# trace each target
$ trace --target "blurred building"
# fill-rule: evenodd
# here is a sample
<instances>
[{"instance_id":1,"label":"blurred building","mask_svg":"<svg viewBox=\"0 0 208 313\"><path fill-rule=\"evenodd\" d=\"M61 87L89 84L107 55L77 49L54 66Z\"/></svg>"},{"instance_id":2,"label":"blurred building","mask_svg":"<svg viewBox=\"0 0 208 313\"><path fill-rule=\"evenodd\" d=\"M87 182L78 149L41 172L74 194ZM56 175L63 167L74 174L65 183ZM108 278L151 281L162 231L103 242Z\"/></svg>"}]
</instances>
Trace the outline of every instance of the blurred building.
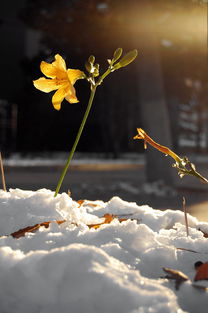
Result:
<instances>
[{"instance_id":1,"label":"blurred building","mask_svg":"<svg viewBox=\"0 0 208 313\"><path fill-rule=\"evenodd\" d=\"M25 0L11 1L13 0L7 0L2 3L0 13L0 33L1 47L0 62L1 72L3 76L3 86L1 83L0 98L2 99L6 99L10 101L14 101L19 91L22 87L23 81L23 74L20 65L23 56L25 52L25 45L26 31L25 27L18 17L17 15L19 10L23 7Z\"/></svg>"}]
</instances>

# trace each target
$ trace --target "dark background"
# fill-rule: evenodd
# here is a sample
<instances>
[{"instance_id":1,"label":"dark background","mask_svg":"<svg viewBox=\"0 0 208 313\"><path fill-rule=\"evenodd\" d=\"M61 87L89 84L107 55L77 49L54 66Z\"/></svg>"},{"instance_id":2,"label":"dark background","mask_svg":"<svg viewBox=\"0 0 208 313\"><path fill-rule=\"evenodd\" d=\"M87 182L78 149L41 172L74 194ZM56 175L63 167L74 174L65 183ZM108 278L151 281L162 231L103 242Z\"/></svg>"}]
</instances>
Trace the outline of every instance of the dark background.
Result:
<instances>
[{"instance_id":1,"label":"dark background","mask_svg":"<svg viewBox=\"0 0 208 313\"><path fill-rule=\"evenodd\" d=\"M0 99L0 140L1 150L7 152L17 151L21 152L48 151L68 151L72 144L86 107L89 95L89 87L86 81L78 81L75 86L80 103L76 104L63 103L62 108L59 112L55 111L51 103L51 94L44 94L33 87L32 81L42 76L39 67L41 60L52 61L57 52L65 58L68 68L78 68L84 71L84 64L90 54L94 54L103 72L107 66L107 59L111 57L116 48L122 47L125 52L137 48L139 53L137 58L131 65L110 75L97 91L92 110L78 148L82 152L102 152L117 158L121 152L143 152L143 146L132 140L137 127L143 127L156 139L172 147L178 151L207 153L207 83L207 5L206 1L178 0L108 0L104 1L92 0L87 1L83 0L21 0L15 1L9 0L2 3L0 15L1 56L0 61L1 70Z\"/></svg>"}]
</instances>

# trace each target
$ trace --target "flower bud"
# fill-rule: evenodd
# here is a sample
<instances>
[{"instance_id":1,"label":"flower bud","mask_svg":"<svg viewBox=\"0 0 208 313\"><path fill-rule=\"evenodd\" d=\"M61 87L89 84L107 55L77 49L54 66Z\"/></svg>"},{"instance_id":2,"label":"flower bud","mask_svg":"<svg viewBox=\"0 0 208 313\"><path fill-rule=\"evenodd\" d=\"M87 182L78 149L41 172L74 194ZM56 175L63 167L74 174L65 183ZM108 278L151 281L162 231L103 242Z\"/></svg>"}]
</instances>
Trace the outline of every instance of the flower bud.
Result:
<instances>
[{"instance_id":1,"label":"flower bud","mask_svg":"<svg viewBox=\"0 0 208 313\"><path fill-rule=\"evenodd\" d=\"M124 67L131 63L136 58L138 53L136 49L135 49L131 51L126 54L119 62L120 67Z\"/></svg>"},{"instance_id":2,"label":"flower bud","mask_svg":"<svg viewBox=\"0 0 208 313\"><path fill-rule=\"evenodd\" d=\"M95 57L92 55L88 58L88 62L92 65L93 65L95 61Z\"/></svg>"},{"instance_id":3,"label":"flower bud","mask_svg":"<svg viewBox=\"0 0 208 313\"><path fill-rule=\"evenodd\" d=\"M117 48L114 53L113 58L113 62L116 62L121 56L123 51L122 48Z\"/></svg>"},{"instance_id":4,"label":"flower bud","mask_svg":"<svg viewBox=\"0 0 208 313\"><path fill-rule=\"evenodd\" d=\"M87 61L85 63L85 67L88 72L90 73L91 71L91 67L92 67L90 63Z\"/></svg>"}]
</instances>

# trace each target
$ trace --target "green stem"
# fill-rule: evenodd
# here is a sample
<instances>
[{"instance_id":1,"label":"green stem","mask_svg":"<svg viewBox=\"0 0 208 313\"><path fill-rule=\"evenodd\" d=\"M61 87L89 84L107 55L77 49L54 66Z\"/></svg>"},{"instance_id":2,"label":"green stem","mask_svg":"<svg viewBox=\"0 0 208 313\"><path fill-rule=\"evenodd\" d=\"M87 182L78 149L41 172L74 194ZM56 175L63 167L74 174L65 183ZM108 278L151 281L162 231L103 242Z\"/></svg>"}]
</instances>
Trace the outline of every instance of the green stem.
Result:
<instances>
[{"instance_id":1,"label":"green stem","mask_svg":"<svg viewBox=\"0 0 208 313\"><path fill-rule=\"evenodd\" d=\"M193 171L192 175L196 176L198 178L203 181L203 182L208 183L208 180L199 173L197 171Z\"/></svg>"},{"instance_id":2,"label":"green stem","mask_svg":"<svg viewBox=\"0 0 208 313\"><path fill-rule=\"evenodd\" d=\"M64 168L59 179L55 192L54 197L56 197L59 191L65 176L69 166L72 159L77 146L83 130L88 116L92 105L96 90L96 87L98 86L94 86L91 91L90 97L88 103L84 116L79 129L75 140L73 145L66 163Z\"/></svg>"},{"instance_id":3,"label":"green stem","mask_svg":"<svg viewBox=\"0 0 208 313\"><path fill-rule=\"evenodd\" d=\"M86 122L88 116L92 105L96 90L97 87L103 82L104 78L110 74L112 69L108 68L105 73L101 76L100 77L97 82L93 87L91 84L91 92L87 107L82 121L75 140L73 145L66 163L64 168L59 179L55 192L54 197L56 197L60 189L65 176L69 166L74 154L79 141Z\"/></svg>"},{"instance_id":4,"label":"green stem","mask_svg":"<svg viewBox=\"0 0 208 313\"><path fill-rule=\"evenodd\" d=\"M99 78L95 86L97 87L99 85L103 82L104 78L105 78L111 73L111 69L109 68L108 68L105 73L101 76Z\"/></svg>"}]
</instances>

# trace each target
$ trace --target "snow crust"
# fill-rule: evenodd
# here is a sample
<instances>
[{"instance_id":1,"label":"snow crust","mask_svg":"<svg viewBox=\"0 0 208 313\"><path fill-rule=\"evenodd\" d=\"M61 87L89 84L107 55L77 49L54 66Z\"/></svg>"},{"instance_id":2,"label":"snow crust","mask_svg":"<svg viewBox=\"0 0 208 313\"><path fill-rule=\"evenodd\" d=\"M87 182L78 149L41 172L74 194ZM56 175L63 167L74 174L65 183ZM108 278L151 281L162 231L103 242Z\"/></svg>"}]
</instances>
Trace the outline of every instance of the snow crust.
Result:
<instances>
[{"instance_id":1,"label":"snow crust","mask_svg":"<svg viewBox=\"0 0 208 313\"><path fill-rule=\"evenodd\" d=\"M25 191L18 189L12 189L8 192L0 191L0 313L51 313L64 312L80 313L84 312L97 313L162 313L205 312L207 308L208 292L192 287L192 282L195 275L194 263L198 261L207 262L208 253L207 240L199 229L208 230L208 224L199 222L196 218L188 215L189 229L189 237L187 237L184 222L184 216L181 211L169 210L162 211L154 209L148 206L125 201L115 196L107 202L85 200L81 205L64 193L60 194L54 199L54 192L44 189L36 191ZM27 233L25 237L16 239L9 235L22 228L46 221L53 221L66 219L64 224L51 223L49 228L41 227L36 233ZM176 291L174 281L161 278L165 276L163 267L181 270L191 279L185 282ZM116 219L109 224L104 224L98 229L90 228L86 225L99 223L103 221L102 216L107 213L114 214L123 217L128 217L127 221L120 222ZM206 280L199 283L206 286Z\"/></svg>"}]
</instances>

